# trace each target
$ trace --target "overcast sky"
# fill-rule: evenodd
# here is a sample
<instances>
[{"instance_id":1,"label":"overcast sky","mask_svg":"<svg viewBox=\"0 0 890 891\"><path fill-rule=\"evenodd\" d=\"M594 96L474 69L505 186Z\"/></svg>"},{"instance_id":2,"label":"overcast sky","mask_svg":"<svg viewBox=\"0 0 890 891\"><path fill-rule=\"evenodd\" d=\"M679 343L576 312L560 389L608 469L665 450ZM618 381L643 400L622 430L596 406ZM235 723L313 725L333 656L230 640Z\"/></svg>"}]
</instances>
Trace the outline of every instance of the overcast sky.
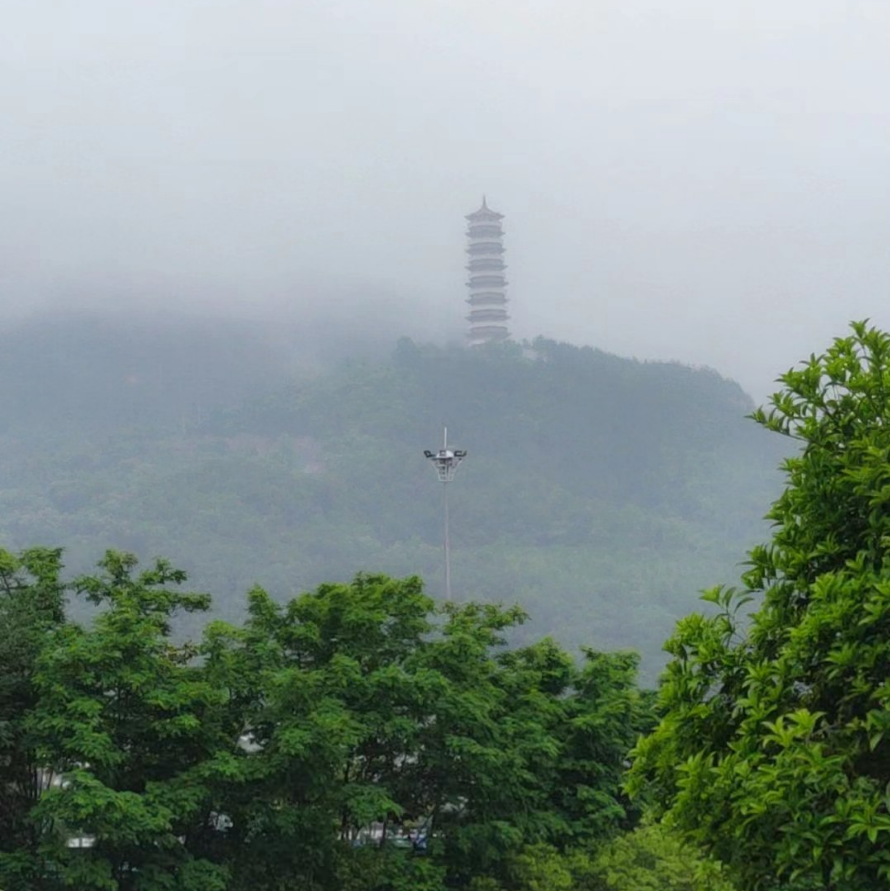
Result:
<instances>
[{"instance_id":1,"label":"overcast sky","mask_svg":"<svg viewBox=\"0 0 890 891\"><path fill-rule=\"evenodd\" d=\"M643 358L671 358L715 367L761 397L777 373L844 330L848 319L867 317L890 328L890 2L884 0L142 0L4 0L0 52L0 299L10 312L52 301L104 300L137 306L219 308L249 316L282 304L339 318L416 305L394 328L441 339L460 332L464 307L464 215L476 208L483 193L505 216L513 333L524 338L544 334Z\"/></svg>"}]
</instances>

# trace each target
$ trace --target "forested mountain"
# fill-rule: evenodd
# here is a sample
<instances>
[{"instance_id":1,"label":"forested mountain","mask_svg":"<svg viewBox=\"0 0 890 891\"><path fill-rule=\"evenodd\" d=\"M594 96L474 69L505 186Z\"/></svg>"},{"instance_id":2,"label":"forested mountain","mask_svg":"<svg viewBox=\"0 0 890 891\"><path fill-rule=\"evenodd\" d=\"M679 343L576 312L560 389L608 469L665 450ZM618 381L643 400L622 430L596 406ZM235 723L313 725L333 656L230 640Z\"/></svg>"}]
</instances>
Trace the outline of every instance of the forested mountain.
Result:
<instances>
[{"instance_id":1,"label":"forested mountain","mask_svg":"<svg viewBox=\"0 0 890 891\"><path fill-rule=\"evenodd\" d=\"M531 615L530 636L553 633L565 644L640 650L647 681L660 664L659 645L705 585L738 577L738 554L767 533L759 519L778 490L777 465L785 445L744 418L755 406L739 387L710 370L631 360L549 341L471 352L400 342L390 356L332 363L322 370L294 340L235 323L134 325L84 316L77 324L31 324L7 333L0 378L0 541L12 549L37 544L64 545L70 569L84 570L110 545L148 556L162 554L188 570L194 586L213 588L221 611L239 612L245 590L257 580L281 597L365 570L425 577L431 594L441 595L441 489L421 451L438 446L444 421L452 443L470 451L452 488L453 581L456 598L519 602Z\"/></svg>"}]
</instances>

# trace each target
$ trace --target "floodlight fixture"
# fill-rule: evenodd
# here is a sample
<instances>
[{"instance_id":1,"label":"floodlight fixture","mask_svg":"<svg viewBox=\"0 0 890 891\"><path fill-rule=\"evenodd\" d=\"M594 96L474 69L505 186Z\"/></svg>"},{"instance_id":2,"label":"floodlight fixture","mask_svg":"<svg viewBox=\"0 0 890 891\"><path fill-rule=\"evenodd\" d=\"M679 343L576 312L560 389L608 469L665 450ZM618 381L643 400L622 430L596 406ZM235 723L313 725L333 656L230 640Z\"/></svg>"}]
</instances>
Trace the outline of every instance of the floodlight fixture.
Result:
<instances>
[{"instance_id":1,"label":"floodlight fixture","mask_svg":"<svg viewBox=\"0 0 890 891\"><path fill-rule=\"evenodd\" d=\"M466 450L449 450L447 442L447 427L443 427L443 447L436 452L425 450L424 455L434 465L438 480L443 483L444 495L444 542L446 599L450 601L452 597L451 588L449 517L448 483L453 481L457 468L467 455Z\"/></svg>"}]
</instances>

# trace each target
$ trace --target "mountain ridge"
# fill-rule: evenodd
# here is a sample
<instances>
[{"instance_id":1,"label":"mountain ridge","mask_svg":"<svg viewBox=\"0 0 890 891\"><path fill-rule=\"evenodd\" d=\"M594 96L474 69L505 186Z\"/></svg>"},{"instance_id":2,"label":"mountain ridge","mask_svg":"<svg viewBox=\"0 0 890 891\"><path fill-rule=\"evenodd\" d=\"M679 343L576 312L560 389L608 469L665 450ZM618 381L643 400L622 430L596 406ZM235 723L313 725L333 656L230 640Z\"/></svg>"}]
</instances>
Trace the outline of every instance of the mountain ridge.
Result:
<instances>
[{"instance_id":1,"label":"mountain ridge","mask_svg":"<svg viewBox=\"0 0 890 891\"><path fill-rule=\"evenodd\" d=\"M779 490L775 467L787 450L745 417L755 405L738 384L709 369L634 360L547 340L470 351L400 341L390 356L341 361L330 368L294 374L286 353L263 352L263 337L247 332L235 353L225 347L239 339L237 327L202 336L200 326L162 350L166 386L141 397L125 382L126 355L114 366L93 339L64 345L83 374L67 380L84 410L78 415L53 416L53 377L23 379L7 364L0 396L5 428L0 497L0 541L13 548L39 543L66 546L71 570L85 570L106 547L120 547L146 557L161 553L188 570L194 583L214 591L222 615L239 615L247 588L259 582L281 597L362 571L423 575L432 594L441 595L441 491L421 451L438 446L446 420L450 442L469 451L452 489L453 582L457 597L518 602L531 614L530 636L551 632L569 645L639 648L648 681L661 663L660 646L676 618L696 607L699 588L736 579L744 550L766 534L760 519ZM178 404L203 385L203 413L184 419ZM28 412L15 414L27 390ZM189 377L203 367L201 382Z\"/></svg>"}]
</instances>

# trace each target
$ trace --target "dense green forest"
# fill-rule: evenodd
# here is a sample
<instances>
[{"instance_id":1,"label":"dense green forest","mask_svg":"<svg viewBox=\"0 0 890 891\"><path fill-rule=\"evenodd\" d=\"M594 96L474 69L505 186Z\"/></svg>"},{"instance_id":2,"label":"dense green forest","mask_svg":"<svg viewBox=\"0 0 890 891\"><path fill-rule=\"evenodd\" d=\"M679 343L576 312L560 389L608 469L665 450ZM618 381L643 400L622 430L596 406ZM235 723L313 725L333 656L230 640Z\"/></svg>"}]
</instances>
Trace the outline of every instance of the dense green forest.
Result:
<instances>
[{"instance_id":1,"label":"dense green forest","mask_svg":"<svg viewBox=\"0 0 890 891\"><path fill-rule=\"evenodd\" d=\"M196 587L214 590L216 615L240 617L243 592L258 579L283 597L370 568L399 577L421 574L433 596L441 595L441 490L421 452L438 444L446 421L454 444L470 450L452 489L453 576L456 598L520 604L533 616L519 640L552 633L566 644L635 649L643 655L643 677L651 684L662 661L661 642L712 579L736 577L741 550L759 538L764 507L778 491L777 465L786 446L744 418L755 406L738 386L713 372L675 364L642 362L547 341L480 352L399 343L394 350L366 349L364 359L345 359L343 345L268 326L169 319L161 323L105 315L35 319L8 332L0 364L0 539L12 548L63 544L70 572L84 572L108 546L147 555L162 554L187 570Z\"/></svg>"}]
</instances>

